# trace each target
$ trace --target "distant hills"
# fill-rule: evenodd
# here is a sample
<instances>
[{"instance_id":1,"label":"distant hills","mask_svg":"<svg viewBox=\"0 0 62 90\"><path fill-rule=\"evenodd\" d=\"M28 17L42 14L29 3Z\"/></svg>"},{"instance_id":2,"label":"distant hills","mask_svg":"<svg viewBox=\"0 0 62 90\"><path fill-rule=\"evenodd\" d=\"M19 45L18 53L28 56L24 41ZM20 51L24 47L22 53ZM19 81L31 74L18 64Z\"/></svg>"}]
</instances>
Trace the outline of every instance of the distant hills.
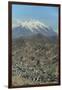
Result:
<instances>
[{"instance_id":1,"label":"distant hills","mask_svg":"<svg viewBox=\"0 0 62 90\"><path fill-rule=\"evenodd\" d=\"M46 25L45 25L41 22L37 20L38 21L34 20L29 20L31 21L22 21L18 24L16 25L18 26L12 27L12 38L15 39L19 38L20 37L24 37L22 38L26 37L25 38L29 36L30 36L30 37L38 34L39 35L45 36L46 37L52 40L55 38L56 38L57 34L58 33L54 32L54 30L50 27L49 27Z\"/></svg>"}]
</instances>

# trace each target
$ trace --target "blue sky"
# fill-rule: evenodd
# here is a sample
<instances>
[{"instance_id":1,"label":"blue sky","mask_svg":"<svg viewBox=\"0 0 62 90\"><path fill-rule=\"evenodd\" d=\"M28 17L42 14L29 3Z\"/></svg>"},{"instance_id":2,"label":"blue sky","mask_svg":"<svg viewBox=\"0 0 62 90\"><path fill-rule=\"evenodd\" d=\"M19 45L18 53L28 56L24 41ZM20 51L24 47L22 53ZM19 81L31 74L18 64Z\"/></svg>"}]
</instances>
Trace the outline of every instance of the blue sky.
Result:
<instances>
[{"instance_id":1,"label":"blue sky","mask_svg":"<svg viewBox=\"0 0 62 90\"><path fill-rule=\"evenodd\" d=\"M39 20L45 24L52 27L54 30L55 31L57 32L58 30L58 7L42 6L37 6L23 5L17 5L13 4L12 7L12 18L14 22L14 19L22 20L33 19L37 20L35 19Z\"/></svg>"}]
</instances>

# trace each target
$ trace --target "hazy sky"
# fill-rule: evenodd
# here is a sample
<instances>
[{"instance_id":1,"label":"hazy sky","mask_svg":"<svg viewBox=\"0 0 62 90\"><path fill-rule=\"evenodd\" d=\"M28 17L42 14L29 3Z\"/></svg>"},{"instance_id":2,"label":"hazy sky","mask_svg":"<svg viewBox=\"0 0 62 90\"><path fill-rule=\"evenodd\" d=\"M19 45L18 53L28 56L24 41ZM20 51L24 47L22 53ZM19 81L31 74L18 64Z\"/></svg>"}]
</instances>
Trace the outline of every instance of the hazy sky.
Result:
<instances>
[{"instance_id":1,"label":"hazy sky","mask_svg":"<svg viewBox=\"0 0 62 90\"><path fill-rule=\"evenodd\" d=\"M59 11L58 7L42 6L37 6L23 5L17 5L13 4L12 7L12 15L13 23L15 19L19 20L23 20L32 19L39 20L45 24L52 27L57 33L58 27L58 9ZM16 22L15 21L15 23L16 23Z\"/></svg>"}]
</instances>

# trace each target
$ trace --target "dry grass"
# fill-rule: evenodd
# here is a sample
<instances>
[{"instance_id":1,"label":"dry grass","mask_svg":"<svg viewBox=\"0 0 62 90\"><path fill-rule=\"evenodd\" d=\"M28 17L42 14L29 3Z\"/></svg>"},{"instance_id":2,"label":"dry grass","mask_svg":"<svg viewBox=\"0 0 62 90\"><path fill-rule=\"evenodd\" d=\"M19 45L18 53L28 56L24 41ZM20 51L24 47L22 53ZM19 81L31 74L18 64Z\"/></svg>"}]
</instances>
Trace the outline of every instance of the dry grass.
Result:
<instances>
[{"instance_id":1,"label":"dry grass","mask_svg":"<svg viewBox=\"0 0 62 90\"><path fill-rule=\"evenodd\" d=\"M32 85L40 85L38 84L42 85L46 84L44 85L49 84L58 84L58 82L51 82L41 83L37 83L32 81L19 76L12 76L12 86L20 86L29 85L27 86Z\"/></svg>"},{"instance_id":2,"label":"dry grass","mask_svg":"<svg viewBox=\"0 0 62 90\"><path fill-rule=\"evenodd\" d=\"M21 85L19 86L26 85L33 84L33 82L22 77L18 76L12 76L12 85L14 86L18 86Z\"/></svg>"}]
</instances>

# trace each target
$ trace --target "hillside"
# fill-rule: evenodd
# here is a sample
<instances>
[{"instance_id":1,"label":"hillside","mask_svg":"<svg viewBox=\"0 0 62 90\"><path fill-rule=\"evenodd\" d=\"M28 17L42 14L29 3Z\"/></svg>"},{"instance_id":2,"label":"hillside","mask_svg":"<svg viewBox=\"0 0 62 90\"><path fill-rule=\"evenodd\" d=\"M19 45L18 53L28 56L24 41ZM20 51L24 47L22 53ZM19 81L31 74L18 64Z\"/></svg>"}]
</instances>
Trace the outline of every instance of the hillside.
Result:
<instances>
[{"instance_id":1,"label":"hillside","mask_svg":"<svg viewBox=\"0 0 62 90\"><path fill-rule=\"evenodd\" d=\"M12 82L14 86L17 85L25 85L29 84L27 85L34 84L53 83L58 83L58 51L57 46L58 48L57 43L57 37L53 38L55 39L55 42L53 43L50 38L47 37L41 34L37 34L26 38L20 37L16 39L13 40L12 45Z\"/></svg>"}]
</instances>

